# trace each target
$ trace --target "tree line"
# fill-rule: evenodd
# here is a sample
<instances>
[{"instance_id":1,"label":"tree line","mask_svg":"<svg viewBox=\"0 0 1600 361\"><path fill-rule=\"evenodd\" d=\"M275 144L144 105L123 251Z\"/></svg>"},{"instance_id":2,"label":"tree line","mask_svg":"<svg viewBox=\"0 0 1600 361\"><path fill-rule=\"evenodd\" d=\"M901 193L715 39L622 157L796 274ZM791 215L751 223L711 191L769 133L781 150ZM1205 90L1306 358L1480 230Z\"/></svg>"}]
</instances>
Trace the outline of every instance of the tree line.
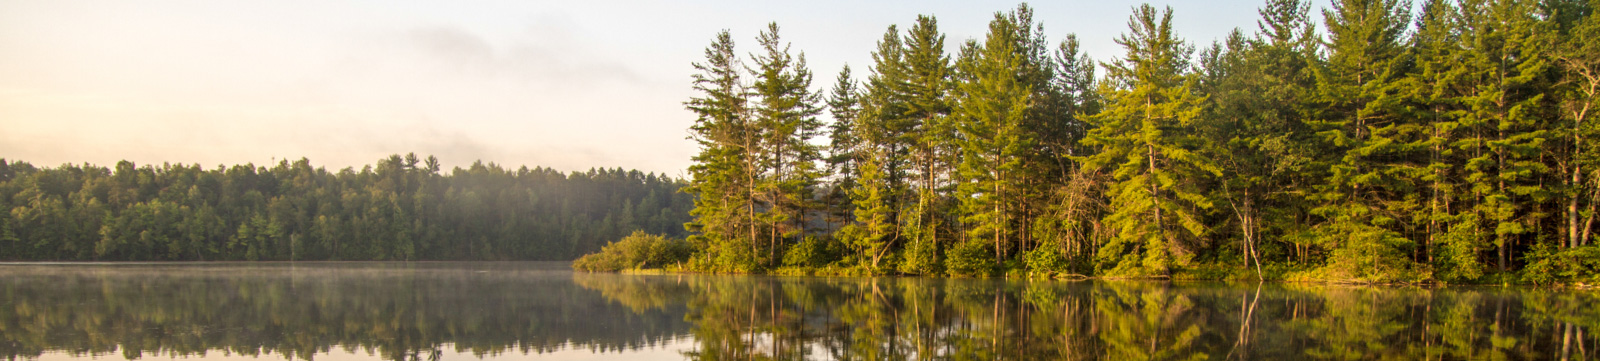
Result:
<instances>
[{"instance_id":1,"label":"tree line","mask_svg":"<svg viewBox=\"0 0 1600 361\"><path fill-rule=\"evenodd\" d=\"M887 27L863 79L846 66L829 89L815 86L803 52L792 51L774 23L758 34L756 50L742 56L728 30L718 34L695 65L694 96L684 104L697 115L690 137L699 144L686 191L695 195L689 269L714 272L811 272L982 276L1019 275L1183 276L1329 279L1375 282L1434 280L1454 282L1570 279L1595 276L1600 250L1593 242L1600 183L1596 91L1600 89L1600 21L1590 15L1597 2L1580 0L1428 0L1416 11L1400 0L1338 0L1314 14L1306 0L1267 0L1253 30L1236 30L1210 45L1195 45L1172 31L1172 9L1136 6L1118 43L1126 52L1099 62L1088 56L1071 33L1054 42L1028 5L994 15L985 37L948 44L934 16L919 16L909 28Z\"/></svg>"},{"instance_id":2,"label":"tree line","mask_svg":"<svg viewBox=\"0 0 1600 361\"><path fill-rule=\"evenodd\" d=\"M113 168L68 164L53 168L39 168L25 162L0 160L0 219L0 260L149 261L288 260L569 260L637 230L682 236L691 196L678 191L684 182L667 176L615 168L566 173L543 167L510 169L482 161L444 174L436 157L390 156L360 169L346 168L333 173L306 160L284 160L271 167L248 164L205 169L198 165L169 164L140 166L124 160Z\"/></svg>"}]
</instances>

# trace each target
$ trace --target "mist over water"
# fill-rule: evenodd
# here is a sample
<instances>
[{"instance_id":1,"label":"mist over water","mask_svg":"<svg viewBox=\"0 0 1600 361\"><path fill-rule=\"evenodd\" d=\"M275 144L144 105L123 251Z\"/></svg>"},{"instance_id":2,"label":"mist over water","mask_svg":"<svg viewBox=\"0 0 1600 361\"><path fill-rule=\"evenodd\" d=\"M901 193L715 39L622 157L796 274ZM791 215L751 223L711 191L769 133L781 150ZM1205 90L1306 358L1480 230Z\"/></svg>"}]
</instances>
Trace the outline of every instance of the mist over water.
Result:
<instances>
[{"instance_id":1,"label":"mist over water","mask_svg":"<svg viewBox=\"0 0 1600 361\"><path fill-rule=\"evenodd\" d=\"M1600 312L1590 307L1598 297L1590 291L1473 287L1417 288L1150 282L1079 282L904 278L798 278L694 275L628 275L572 273L565 263L538 262L490 263L288 263L0 264L0 357L9 359L142 358L455 360L504 358L654 360L769 359L791 360L1098 359L1595 359Z\"/></svg>"}]
</instances>

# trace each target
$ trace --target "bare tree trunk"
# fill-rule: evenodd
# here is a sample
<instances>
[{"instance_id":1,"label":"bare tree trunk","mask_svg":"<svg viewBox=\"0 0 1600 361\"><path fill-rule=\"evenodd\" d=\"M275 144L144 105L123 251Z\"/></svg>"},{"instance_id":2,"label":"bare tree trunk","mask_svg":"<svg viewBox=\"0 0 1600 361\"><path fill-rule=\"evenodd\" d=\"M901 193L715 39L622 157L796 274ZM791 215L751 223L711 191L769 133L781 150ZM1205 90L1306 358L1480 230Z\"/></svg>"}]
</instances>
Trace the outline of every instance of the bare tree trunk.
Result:
<instances>
[{"instance_id":1,"label":"bare tree trunk","mask_svg":"<svg viewBox=\"0 0 1600 361\"><path fill-rule=\"evenodd\" d=\"M1562 324L1563 331L1561 351L1561 361L1568 361L1570 358L1572 335L1573 332L1571 324L1563 322Z\"/></svg>"},{"instance_id":2,"label":"bare tree trunk","mask_svg":"<svg viewBox=\"0 0 1600 361\"><path fill-rule=\"evenodd\" d=\"M1504 274L1508 268L1508 244L1510 241L1506 235L1496 232L1498 261L1497 265L1500 273ZM1503 172L1505 168L1505 159L1504 150L1496 151L1496 170ZM1506 196L1506 188L1504 178L1498 178L1496 185L1496 190L1502 197ZM1501 141L1505 141L1505 132L1503 128L1497 132L1497 140ZM1496 219L1496 227L1499 227L1499 223L1504 220Z\"/></svg>"},{"instance_id":3,"label":"bare tree trunk","mask_svg":"<svg viewBox=\"0 0 1600 361\"><path fill-rule=\"evenodd\" d=\"M1573 161L1573 170L1568 184L1570 188L1575 189L1571 197L1568 201L1567 209L1568 237L1568 248L1574 248L1580 246L1579 215L1579 196L1582 190L1576 190L1581 184L1581 165L1577 162ZM1575 141L1579 141L1581 138L1575 135Z\"/></svg>"},{"instance_id":4,"label":"bare tree trunk","mask_svg":"<svg viewBox=\"0 0 1600 361\"><path fill-rule=\"evenodd\" d=\"M1233 209L1240 223L1240 230L1244 240L1244 250L1248 265L1251 260L1254 260L1254 264L1258 275L1258 281L1264 282L1264 275L1260 263L1259 257L1255 249L1256 240L1258 236L1254 210L1250 192L1246 189L1242 200L1236 201L1232 198L1228 199L1230 205Z\"/></svg>"},{"instance_id":5,"label":"bare tree trunk","mask_svg":"<svg viewBox=\"0 0 1600 361\"><path fill-rule=\"evenodd\" d=\"M1580 239L1580 245L1588 245L1592 239L1593 232L1593 227L1596 217L1597 205L1600 205L1600 177L1594 177L1595 188L1591 194L1587 220L1586 219Z\"/></svg>"},{"instance_id":6,"label":"bare tree trunk","mask_svg":"<svg viewBox=\"0 0 1600 361\"><path fill-rule=\"evenodd\" d=\"M1153 200L1153 216L1157 231L1157 237L1164 237L1164 226L1162 220L1161 208L1160 203L1159 190L1157 183L1152 181L1150 185L1150 193ZM1153 146L1147 145L1147 168L1151 178L1155 177L1156 170L1155 161L1155 151ZM1145 242L1136 242L1136 245L1141 245Z\"/></svg>"},{"instance_id":7,"label":"bare tree trunk","mask_svg":"<svg viewBox=\"0 0 1600 361\"><path fill-rule=\"evenodd\" d=\"M1429 212L1427 212L1427 238L1426 243L1422 244L1422 252L1426 252L1427 262L1430 265L1434 264L1434 244L1437 239L1438 233L1442 232L1438 226L1438 198L1440 198L1440 188L1445 176L1442 169L1434 169L1434 188L1432 188L1432 195L1429 199ZM1434 144L1434 152L1432 152L1432 157L1436 163L1440 160L1440 156L1442 144ZM1440 137L1437 126L1434 127L1434 137Z\"/></svg>"},{"instance_id":8,"label":"bare tree trunk","mask_svg":"<svg viewBox=\"0 0 1600 361\"><path fill-rule=\"evenodd\" d=\"M1246 208L1249 213L1249 221L1247 243L1250 258L1254 260L1255 267L1258 275L1258 282L1264 282L1264 273L1261 265L1259 253L1257 251L1257 244L1259 240L1259 233L1258 216L1254 210L1253 202L1249 199L1249 195L1247 190Z\"/></svg>"},{"instance_id":9,"label":"bare tree trunk","mask_svg":"<svg viewBox=\"0 0 1600 361\"><path fill-rule=\"evenodd\" d=\"M1000 173L997 168L994 173L995 182L994 206L994 217L998 219L992 221L997 224L994 231L994 245L997 262L1003 262L1004 257L1001 249L1002 233L1001 231L1003 227L998 225L1004 221L1001 215L1001 180ZM995 159L994 164L998 164L998 159Z\"/></svg>"}]
</instances>

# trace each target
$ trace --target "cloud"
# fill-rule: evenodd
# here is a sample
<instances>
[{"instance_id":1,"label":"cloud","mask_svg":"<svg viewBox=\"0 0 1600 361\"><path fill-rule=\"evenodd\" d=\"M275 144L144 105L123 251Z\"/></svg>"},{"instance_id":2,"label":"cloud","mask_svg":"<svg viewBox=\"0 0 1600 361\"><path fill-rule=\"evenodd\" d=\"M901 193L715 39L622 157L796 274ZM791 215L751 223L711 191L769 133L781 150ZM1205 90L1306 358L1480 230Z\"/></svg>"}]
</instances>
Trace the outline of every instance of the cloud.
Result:
<instances>
[{"instance_id":1,"label":"cloud","mask_svg":"<svg viewBox=\"0 0 1600 361\"><path fill-rule=\"evenodd\" d=\"M559 89L590 88L600 85L638 86L645 83L645 77L622 63L611 60L599 54L600 50L586 47L567 30L557 26L530 26L526 31L498 46L484 37L455 26L433 26L408 29L398 34L402 46L421 58L421 65L443 73L514 81L525 86L550 90Z\"/></svg>"},{"instance_id":2,"label":"cloud","mask_svg":"<svg viewBox=\"0 0 1600 361\"><path fill-rule=\"evenodd\" d=\"M90 7L86 12L61 6L1 16L0 31L0 48L15 50L13 56L0 57L0 157L50 164L87 161L107 165L126 158L141 163L264 164L274 159L306 157L327 168L359 167L394 153L433 154L449 166L481 160L512 166L543 166L569 170L619 166L658 171L679 171L694 147L680 138L688 117L680 115L684 76L650 69L664 60L626 42L640 38L599 33L547 9L525 9L452 17L435 10L376 17L366 8L309 11L275 2L258 4L218 3L176 11L155 6Z\"/></svg>"}]
</instances>

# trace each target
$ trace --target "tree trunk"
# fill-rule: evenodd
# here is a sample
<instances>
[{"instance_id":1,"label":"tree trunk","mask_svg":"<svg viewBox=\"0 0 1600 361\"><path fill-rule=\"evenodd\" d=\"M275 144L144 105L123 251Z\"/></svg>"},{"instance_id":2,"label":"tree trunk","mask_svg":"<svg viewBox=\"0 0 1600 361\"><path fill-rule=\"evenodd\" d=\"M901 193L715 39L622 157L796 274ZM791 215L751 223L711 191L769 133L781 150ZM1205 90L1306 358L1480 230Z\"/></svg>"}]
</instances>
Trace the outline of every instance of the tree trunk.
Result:
<instances>
[{"instance_id":1,"label":"tree trunk","mask_svg":"<svg viewBox=\"0 0 1600 361\"><path fill-rule=\"evenodd\" d=\"M1151 179L1150 188L1150 192L1153 202L1154 222L1157 228L1157 236L1163 236L1164 228L1162 220L1158 183L1154 181L1156 170L1155 162L1156 160L1156 152L1153 146L1147 144L1148 170L1149 176Z\"/></svg>"},{"instance_id":2,"label":"tree trunk","mask_svg":"<svg viewBox=\"0 0 1600 361\"><path fill-rule=\"evenodd\" d=\"M1498 268L1502 274L1506 272L1508 267L1508 244L1510 241L1507 236L1497 231L1496 234L1497 242ZM1505 169L1505 155L1503 149L1496 152L1496 170L1503 173ZM1496 192L1505 197L1509 197L1506 190L1505 182L1503 177L1497 176L1496 188ZM1505 141L1505 132L1502 126L1497 135L1497 140L1501 141ZM1496 228L1498 228L1500 223L1506 221L1502 219L1496 219Z\"/></svg>"},{"instance_id":3,"label":"tree trunk","mask_svg":"<svg viewBox=\"0 0 1600 361\"><path fill-rule=\"evenodd\" d=\"M1574 248L1580 246L1579 219L1579 195L1581 191L1575 189L1581 184L1581 166L1575 163L1570 181L1569 186L1575 190L1568 202L1567 208L1568 238L1568 248Z\"/></svg>"},{"instance_id":4,"label":"tree trunk","mask_svg":"<svg viewBox=\"0 0 1600 361\"><path fill-rule=\"evenodd\" d=\"M1596 217L1597 205L1600 205L1600 176L1596 176L1593 182L1595 184L1590 197L1589 202L1588 216L1584 224L1583 230L1580 239L1580 246L1589 244L1592 239L1593 232L1593 227Z\"/></svg>"}]
</instances>

